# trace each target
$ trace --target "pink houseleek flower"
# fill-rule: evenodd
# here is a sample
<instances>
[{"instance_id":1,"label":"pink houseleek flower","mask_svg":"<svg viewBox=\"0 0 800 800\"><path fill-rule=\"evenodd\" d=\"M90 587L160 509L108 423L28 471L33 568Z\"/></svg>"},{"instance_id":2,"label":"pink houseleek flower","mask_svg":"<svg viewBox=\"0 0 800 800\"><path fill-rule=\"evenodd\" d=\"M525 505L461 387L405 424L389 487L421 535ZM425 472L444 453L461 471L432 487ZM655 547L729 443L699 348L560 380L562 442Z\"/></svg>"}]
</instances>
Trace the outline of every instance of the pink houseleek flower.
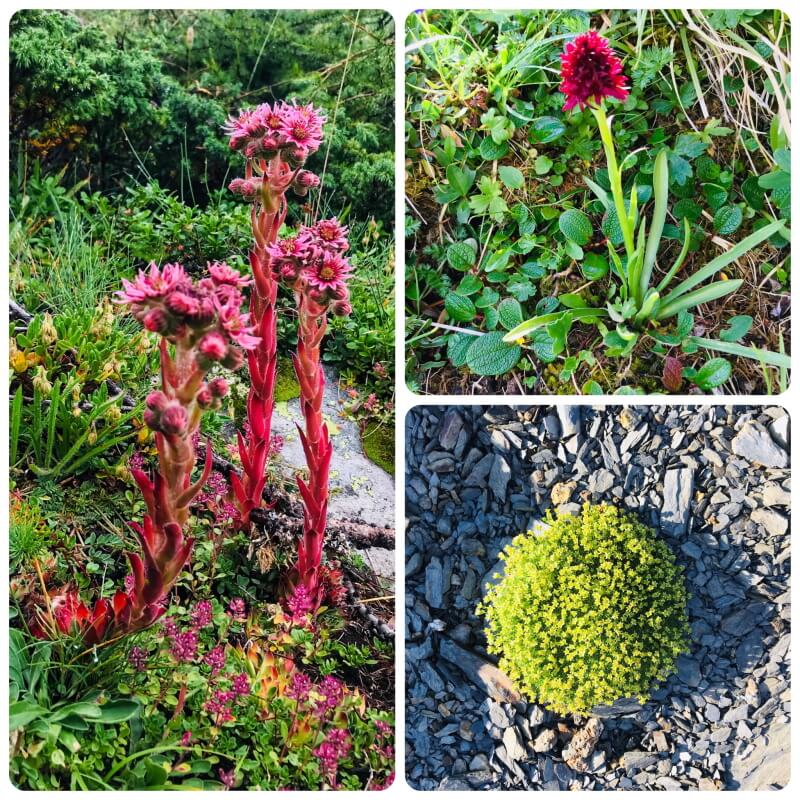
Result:
<instances>
[{"instance_id":1,"label":"pink houseleek flower","mask_svg":"<svg viewBox=\"0 0 800 800\"><path fill-rule=\"evenodd\" d=\"M267 464L269 459L277 361L277 282L273 265L273 247L287 215L286 191L291 188L303 195L320 182L313 174L300 169L306 158L318 149L321 143L324 117L319 110L310 105L291 104L281 101L244 111L227 121L225 129L229 136L231 148L242 153L245 159L245 175L231 182L230 190L254 202L251 216L254 244L249 256L254 283L250 309L254 331L237 324L234 316L223 313L227 332L246 350L251 381L247 404L249 436L238 435L238 448L243 475L232 475L231 483L243 526L249 526L251 510L262 506ZM251 335L259 340L257 346L249 347Z\"/></svg>"},{"instance_id":2,"label":"pink houseleek flower","mask_svg":"<svg viewBox=\"0 0 800 800\"><path fill-rule=\"evenodd\" d=\"M577 106L581 110L592 101L598 105L606 98L614 98L623 102L629 93L621 62L604 37L592 30L578 36L566 45L565 50L561 57L561 81L560 90L567 97L562 110L567 111Z\"/></svg>"},{"instance_id":3,"label":"pink houseleek flower","mask_svg":"<svg viewBox=\"0 0 800 800\"><path fill-rule=\"evenodd\" d=\"M274 268L279 279L293 290L298 311L298 346L293 361L300 388L300 402L305 424L299 432L309 472L308 482L298 477L298 484L304 508L304 534L299 546L292 583L304 585L313 601L312 610L316 610L323 600L322 559L329 490L329 472L332 446L322 412L322 404L325 382L321 361L321 344L327 328L327 313L330 306L335 314L346 314L350 311L347 283L352 268L341 254L347 250L346 229L335 219L318 221L314 226L304 226L298 235L273 247Z\"/></svg>"}]
</instances>

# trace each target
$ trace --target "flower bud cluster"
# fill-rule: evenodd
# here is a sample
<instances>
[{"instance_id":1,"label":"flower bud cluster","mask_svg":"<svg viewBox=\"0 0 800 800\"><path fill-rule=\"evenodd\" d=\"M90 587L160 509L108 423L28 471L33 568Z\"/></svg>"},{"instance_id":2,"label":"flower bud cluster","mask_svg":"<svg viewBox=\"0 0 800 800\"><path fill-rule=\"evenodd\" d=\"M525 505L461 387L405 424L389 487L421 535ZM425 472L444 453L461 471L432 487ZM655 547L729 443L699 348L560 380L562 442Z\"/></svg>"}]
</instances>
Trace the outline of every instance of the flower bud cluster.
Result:
<instances>
[{"instance_id":1,"label":"flower bud cluster","mask_svg":"<svg viewBox=\"0 0 800 800\"><path fill-rule=\"evenodd\" d=\"M302 289L312 301L323 307L329 307L333 313L339 316L345 316L351 313L347 281L353 268L344 255L348 248L347 229L336 218L321 220L312 226L302 226L296 236L280 240L269 248L274 273L278 280L294 289Z\"/></svg>"},{"instance_id":2,"label":"flower bud cluster","mask_svg":"<svg viewBox=\"0 0 800 800\"><path fill-rule=\"evenodd\" d=\"M147 330L160 334L173 343L180 341L187 347L197 346L199 358L203 359L205 370L217 361L229 369L237 369L243 362L242 350L254 349L259 340L252 333L248 314L240 312L243 301L242 289L250 282L225 263L213 263L208 266L209 276L196 282L191 279L180 264L167 264L161 269L153 262L146 271L142 270L133 281L123 280L123 290L117 293L117 303L129 305L134 316Z\"/></svg>"},{"instance_id":3,"label":"flower bud cluster","mask_svg":"<svg viewBox=\"0 0 800 800\"><path fill-rule=\"evenodd\" d=\"M244 110L236 117L227 119L225 129L229 137L230 147L242 153L246 158L270 160L280 153L282 160L293 167L301 167L308 157L319 149L322 139L322 129L325 119L323 114L311 104L301 105L279 101L274 104L264 103L253 109Z\"/></svg>"}]
</instances>

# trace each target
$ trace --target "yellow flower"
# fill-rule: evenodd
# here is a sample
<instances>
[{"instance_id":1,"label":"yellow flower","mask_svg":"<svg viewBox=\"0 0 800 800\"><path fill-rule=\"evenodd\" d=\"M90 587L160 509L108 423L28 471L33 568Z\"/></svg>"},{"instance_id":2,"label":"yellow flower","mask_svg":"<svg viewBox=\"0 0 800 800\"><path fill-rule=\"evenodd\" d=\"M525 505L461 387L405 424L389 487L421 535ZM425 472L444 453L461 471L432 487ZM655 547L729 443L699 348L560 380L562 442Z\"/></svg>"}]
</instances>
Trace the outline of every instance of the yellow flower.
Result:
<instances>
[{"instance_id":1,"label":"yellow flower","mask_svg":"<svg viewBox=\"0 0 800 800\"><path fill-rule=\"evenodd\" d=\"M28 360L24 352L17 350L11 357L11 365L15 372L20 373L24 373L28 367Z\"/></svg>"},{"instance_id":2,"label":"yellow flower","mask_svg":"<svg viewBox=\"0 0 800 800\"><path fill-rule=\"evenodd\" d=\"M519 346L524 346L525 342L525 338L524 337L520 337L515 340L515 344Z\"/></svg>"}]
</instances>

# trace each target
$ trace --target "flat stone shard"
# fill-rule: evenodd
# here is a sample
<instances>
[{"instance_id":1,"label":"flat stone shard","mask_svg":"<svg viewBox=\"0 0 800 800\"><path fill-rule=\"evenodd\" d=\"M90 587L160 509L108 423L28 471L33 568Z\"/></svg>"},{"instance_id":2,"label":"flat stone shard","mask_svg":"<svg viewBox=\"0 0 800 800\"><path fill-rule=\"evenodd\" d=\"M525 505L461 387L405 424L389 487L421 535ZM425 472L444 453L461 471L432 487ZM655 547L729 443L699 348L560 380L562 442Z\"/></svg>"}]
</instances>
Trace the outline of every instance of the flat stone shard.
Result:
<instances>
[{"instance_id":1,"label":"flat stone shard","mask_svg":"<svg viewBox=\"0 0 800 800\"><path fill-rule=\"evenodd\" d=\"M498 454L494 458L494 460L489 477L489 485L498 501L502 503L506 498L507 487L511 476L511 471L509 466L504 457Z\"/></svg>"},{"instance_id":2,"label":"flat stone shard","mask_svg":"<svg viewBox=\"0 0 800 800\"><path fill-rule=\"evenodd\" d=\"M559 405L557 408L558 417L561 424L563 438L572 436L581 431L581 410L579 406L565 405Z\"/></svg>"},{"instance_id":3,"label":"flat stone shard","mask_svg":"<svg viewBox=\"0 0 800 800\"><path fill-rule=\"evenodd\" d=\"M507 676L495 666L472 652L466 650L445 637L441 639L439 646L439 656L458 667L472 683L485 691L489 697L499 702L516 703L522 702L523 698Z\"/></svg>"},{"instance_id":4,"label":"flat stone shard","mask_svg":"<svg viewBox=\"0 0 800 800\"><path fill-rule=\"evenodd\" d=\"M691 508L691 502L694 484L694 470L685 466L684 468L667 470L664 477L663 501L660 520L662 530L667 536L678 537L683 536L687 532Z\"/></svg>"},{"instance_id":5,"label":"flat stone shard","mask_svg":"<svg viewBox=\"0 0 800 800\"><path fill-rule=\"evenodd\" d=\"M788 529L788 520L785 516L774 510L765 508L754 510L750 517L752 521L764 526L768 533L773 536L783 535Z\"/></svg>"},{"instance_id":6,"label":"flat stone shard","mask_svg":"<svg viewBox=\"0 0 800 800\"><path fill-rule=\"evenodd\" d=\"M777 444L784 450L788 450L789 446L789 418L788 414L784 414L769 425L769 430Z\"/></svg>"},{"instance_id":7,"label":"flat stone shard","mask_svg":"<svg viewBox=\"0 0 800 800\"><path fill-rule=\"evenodd\" d=\"M789 457L786 451L775 442L768 431L759 423L748 421L731 441L732 452L753 463L768 468L785 468L789 466Z\"/></svg>"}]
</instances>

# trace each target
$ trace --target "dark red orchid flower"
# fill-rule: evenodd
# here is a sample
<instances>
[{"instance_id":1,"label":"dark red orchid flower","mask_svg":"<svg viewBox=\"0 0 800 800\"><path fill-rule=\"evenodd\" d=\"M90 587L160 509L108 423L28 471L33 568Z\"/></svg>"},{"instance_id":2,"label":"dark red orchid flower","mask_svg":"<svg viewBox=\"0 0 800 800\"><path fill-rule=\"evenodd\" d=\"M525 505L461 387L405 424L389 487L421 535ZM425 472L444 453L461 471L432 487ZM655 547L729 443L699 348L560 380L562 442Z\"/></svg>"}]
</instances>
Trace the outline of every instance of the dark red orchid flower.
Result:
<instances>
[{"instance_id":1,"label":"dark red orchid flower","mask_svg":"<svg viewBox=\"0 0 800 800\"><path fill-rule=\"evenodd\" d=\"M562 63L561 74L562 82L559 89L567 98L562 110L567 111L577 107L581 110L591 101L598 104L605 98L609 97L624 101L629 93L626 76L622 73L622 63L610 47L608 41L592 30L578 36L567 44L561 58Z\"/></svg>"}]
</instances>

